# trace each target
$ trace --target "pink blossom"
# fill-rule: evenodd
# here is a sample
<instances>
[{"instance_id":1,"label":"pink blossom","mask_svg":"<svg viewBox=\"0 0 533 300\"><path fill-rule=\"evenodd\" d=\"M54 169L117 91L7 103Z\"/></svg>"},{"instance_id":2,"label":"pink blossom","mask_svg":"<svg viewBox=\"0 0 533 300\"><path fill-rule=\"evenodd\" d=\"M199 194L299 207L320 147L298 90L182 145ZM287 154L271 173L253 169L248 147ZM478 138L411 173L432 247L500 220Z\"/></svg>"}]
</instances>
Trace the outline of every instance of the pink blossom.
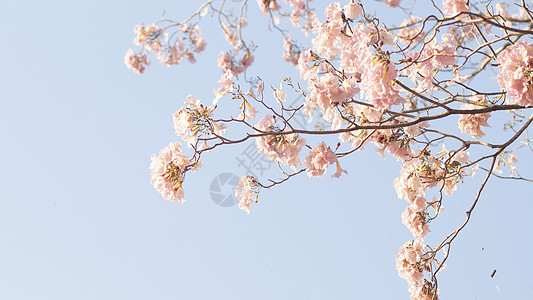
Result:
<instances>
[{"instance_id":1,"label":"pink blossom","mask_svg":"<svg viewBox=\"0 0 533 300\"><path fill-rule=\"evenodd\" d=\"M355 19L364 12L361 5L357 3L356 3L352 0L350 3L346 4L343 8L346 18L353 19Z\"/></svg>"},{"instance_id":2,"label":"pink blossom","mask_svg":"<svg viewBox=\"0 0 533 300\"><path fill-rule=\"evenodd\" d=\"M219 81L218 80L219 86L214 92L215 98L213 102L213 105L217 105L216 104L220 98L230 93L233 87L233 79L234 75L230 69L227 69L222 75Z\"/></svg>"},{"instance_id":3,"label":"pink blossom","mask_svg":"<svg viewBox=\"0 0 533 300\"><path fill-rule=\"evenodd\" d=\"M274 94L275 99L279 101L280 102L285 102L286 98L286 94L283 90L282 88L278 89L277 88L273 88L274 90L273 94Z\"/></svg>"},{"instance_id":4,"label":"pink blossom","mask_svg":"<svg viewBox=\"0 0 533 300\"><path fill-rule=\"evenodd\" d=\"M277 0L257 0L257 2L263 14L267 15L269 12L270 11L276 11L280 9L281 8L277 2L275 1Z\"/></svg>"},{"instance_id":5,"label":"pink blossom","mask_svg":"<svg viewBox=\"0 0 533 300\"><path fill-rule=\"evenodd\" d=\"M239 201L238 207L244 211L249 214L251 209L249 207L254 201L257 202L257 195L258 191L257 190L258 186L255 180L252 176L239 177L239 184L235 190L235 196Z\"/></svg>"},{"instance_id":6,"label":"pink blossom","mask_svg":"<svg viewBox=\"0 0 533 300\"><path fill-rule=\"evenodd\" d=\"M414 237L418 240L422 240L428 232L430 232L429 228L426 222L426 214L422 211L418 210L418 207L414 206L408 206L406 210L402 214L402 223L410 230Z\"/></svg>"},{"instance_id":7,"label":"pink blossom","mask_svg":"<svg viewBox=\"0 0 533 300\"><path fill-rule=\"evenodd\" d=\"M362 73L360 86L361 90L365 95L365 97L379 109L389 109L391 106L405 102L405 101L400 95L394 82L397 75L395 67L393 63L389 59L385 59L375 55L374 55L364 60L362 66L366 70Z\"/></svg>"},{"instance_id":8,"label":"pink blossom","mask_svg":"<svg viewBox=\"0 0 533 300\"><path fill-rule=\"evenodd\" d=\"M301 78L305 79L306 80L311 80L317 78L317 75L318 69L315 64L315 62L317 59L317 55L312 52L311 49L307 49L307 50L301 53L298 59L298 63L297 67L300 73Z\"/></svg>"},{"instance_id":9,"label":"pink blossom","mask_svg":"<svg viewBox=\"0 0 533 300\"><path fill-rule=\"evenodd\" d=\"M400 26L401 28L398 33L401 42L406 44L410 42L414 43L422 39L421 27L417 27L412 24L414 24L421 21L421 18L417 16L413 15L410 18L403 21Z\"/></svg>"},{"instance_id":10,"label":"pink blossom","mask_svg":"<svg viewBox=\"0 0 533 300\"><path fill-rule=\"evenodd\" d=\"M180 136L187 144L189 146L194 145L198 137L206 137L212 135L220 135L224 133L227 128L224 124L218 124L212 120L213 112L216 108L216 106L211 106L207 107L201 104L199 98L195 98L189 94L184 102L188 105L182 108L173 114L173 118L176 135Z\"/></svg>"},{"instance_id":11,"label":"pink blossom","mask_svg":"<svg viewBox=\"0 0 533 300\"><path fill-rule=\"evenodd\" d=\"M488 120L491 115L490 113L468 113L466 114L461 114L458 121L459 127L462 133L469 134L473 137L478 139L486 135L481 129L483 127L489 127ZM468 104L466 105L462 105L460 109L467 110L483 108L483 106L479 106L472 104ZM478 97L479 101L482 103L487 103L486 98L482 97Z\"/></svg>"},{"instance_id":12,"label":"pink blossom","mask_svg":"<svg viewBox=\"0 0 533 300\"><path fill-rule=\"evenodd\" d=\"M145 66L147 66L151 63L147 61L147 58L145 53L138 55L134 53L132 49L129 49L125 55L124 60L125 66L126 64L127 68L132 69L135 73L140 74L141 74L145 71Z\"/></svg>"},{"instance_id":13,"label":"pink blossom","mask_svg":"<svg viewBox=\"0 0 533 300\"><path fill-rule=\"evenodd\" d=\"M416 240L407 242L400 248L398 253L396 257L396 267L399 276L407 281L410 287L413 286L423 286L423 270L421 262L423 254L422 251L423 245L421 241Z\"/></svg>"},{"instance_id":14,"label":"pink blossom","mask_svg":"<svg viewBox=\"0 0 533 300\"><path fill-rule=\"evenodd\" d=\"M239 60L240 67L238 69L237 67L236 73L241 73L248 69L254 61L255 59L254 55L250 52L246 52L244 56Z\"/></svg>"},{"instance_id":15,"label":"pink blossom","mask_svg":"<svg viewBox=\"0 0 533 300\"><path fill-rule=\"evenodd\" d=\"M336 114L335 107L336 105L346 103L347 101L347 94L338 77L330 73L326 73L325 75L317 78L319 80L311 80L308 89L308 94L305 99L304 108L304 114L311 116L313 109L320 108L326 121L331 122ZM353 93L351 93L352 97Z\"/></svg>"},{"instance_id":16,"label":"pink blossom","mask_svg":"<svg viewBox=\"0 0 533 300\"><path fill-rule=\"evenodd\" d=\"M231 56L227 53L220 53L217 61L217 65L225 72L227 70L231 70L234 75L237 75L243 72L250 67L254 60L253 54L248 50L238 62L234 61L234 57Z\"/></svg>"},{"instance_id":17,"label":"pink blossom","mask_svg":"<svg viewBox=\"0 0 533 300\"><path fill-rule=\"evenodd\" d=\"M509 167L510 167L511 171L511 177L517 174L516 171L516 164L518 160L517 159L515 154L511 154L507 162Z\"/></svg>"},{"instance_id":18,"label":"pink blossom","mask_svg":"<svg viewBox=\"0 0 533 300\"><path fill-rule=\"evenodd\" d=\"M411 126L405 127L404 126L404 131L406 135L410 138L413 138L418 136L422 134L423 132L422 128L426 128L430 127L429 123L427 121L423 121ZM407 119L402 119L403 121L407 121Z\"/></svg>"},{"instance_id":19,"label":"pink blossom","mask_svg":"<svg viewBox=\"0 0 533 300\"><path fill-rule=\"evenodd\" d=\"M275 119L272 115L267 115L260 120L259 123L254 126L258 132L270 132L273 134L269 135L256 137L257 148L259 152L267 156L268 159L282 163L290 166L294 169L298 166L302 164L298 156L302 147L306 144L306 140L303 138L299 138L297 134L283 134L281 130L275 126Z\"/></svg>"},{"instance_id":20,"label":"pink blossom","mask_svg":"<svg viewBox=\"0 0 533 300\"><path fill-rule=\"evenodd\" d=\"M384 3L391 7L395 7L399 6L402 0L382 0Z\"/></svg>"},{"instance_id":21,"label":"pink blossom","mask_svg":"<svg viewBox=\"0 0 533 300\"><path fill-rule=\"evenodd\" d=\"M255 118L257 115L259 113L257 109L249 104L248 101L244 100L240 107L241 108L241 112L237 119L241 119L245 121L247 121Z\"/></svg>"},{"instance_id":22,"label":"pink blossom","mask_svg":"<svg viewBox=\"0 0 533 300\"><path fill-rule=\"evenodd\" d=\"M497 80L500 86L505 89L510 97L509 102L527 107L533 106L533 43L529 43L526 39L522 39L517 44L510 46L501 52L497 58L499 74L498 73Z\"/></svg>"},{"instance_id":23,"label":"pink blossom","mask_svg":"<svg viewBox=\"0 0 533 300\"><path fill-rule=\"evenodd\" d=\"M158 60L169 67L178 64L182 62L184 58L183 46L178 40L176 44L176 45L173 46L169 48L167 52L163 51L159 52L157 55Z\"/></svg>"},{"instance_id":24,"label":"pink blossom","mask_svg":"<svg viewBox=\"0 0 533 300\"><path fill-rule=\"evenodd\" d=\"M411 81L417 83L422 89L433 89L433 81L435 74L435 70L454 65L457 46L458 43L451 33L442 34L441 43L437 43L435 39L427 43L426 47L419 53L411 53L410 59L414 63L409 63L404 71L405 73Z\"/></svg>"},{"instance_id":25,"label":"pink blossom","mask_svg":"<svg viewBox=\"0 0 533 300\"><path fill-rule=\"evenodd\" d=\"M286 61L291 63L295 65L297 65L300 54L300 52L294 44L290 36L286 36L283 41L284 45L284 49L283 56Z\"/></svg>"},{"instance_id":26,"label":"pink blossom","mask_svg":"<svg viewBox=\"0 0 533 300\"><path fill-rule=\"evenodd\" d=\"M436 186L442 172L441 167L441 162L427 151L420 152L418 149L417 151L413 151L412 158L405 161L401 167L400 173L400 177L395 179L393 185L397 193L399 198L404 199L412 204L418 199L423 198L425 199L425 191Z\"/></svg>"},{"instance_id":27,"label":"pink blossom","mask_svg":"<svg viewBox=\"0 0 533 300\"><path fill-rule=\"evenodd\" d=\"M205 49L206 45L206 40L204 38L200 38L196 40L195 45L195 51L198 53L202 52Z\"/></svg>"},{"instance_id":28,"label":"pink blossom","mask_svg":"<svg viewBox=\"0 0 533 300\"><path fill-rule=\"evenodd\" d=\"M180 148L181 148L181 144L177 142L173 142L161 150L158 156L152 155L151 158L152 162L150 167L151 171L151 183L155 188L166 200L177 201L182 204L185 201L182 186L185 172L189 169L191 163L188 157L182 155Z\"/></svg>"},{"instance_id":29,"label":"pink blossom","mask_svg":"<svg viewBox=\"0 0 533 300\"><path fill-rule=\"evenodd\" d=\"M438 44L433 44L429 49L429 54L435 56L433 57L435 64L439 67L443 67L450 66L455 64L455 55L458 43L452 34L447 33L442 35L441 40L442 38L442 43Z\"/></svg>"},{"instance_id":30,"label":"pink blossom","mask_svg":"<svg viewBox=\"0 0 533 300\"><path fill-rule=\"evenodd\" d=\"M339 168L337 157L330 147L327 147L325 143L323 142L318 145L310 150L309 155L305 158L305 163L307 171L307 175L310 177L319 177L325 173L329 165L336 163ZM342 170L336 173L331 177L340 177L340 172L347 171Z\"/></svg>"},{"instance_id":31,"label":"pink blossom","mask_svg":"<svg viewBox=\"0 0 533 300\"><path fill-rule=\"evenodd\" d=\"M224 72L229 69L231 69L232 61L231 63L231 58L227 53L221 52L218 57L217 62L218 67L222 69Z\"/></svg>"},{"instance_id":32,"label":"pink blossom","mask_svg":"<svg viewBox=\"0 0 533 300\"><path fill-rule=\"evenodd\" d=\"M193 53L187 50L184 53L184 57L191 63L195 63L196 61L196 59Z\"/></svg>"},{"instance_id":33,"label":"pink blossom","mask_svg":"<svg viewBox=\"0 0 533 300\"><path fill-rule=\"evenodd\" d=\"M344 22L343 23L342 15L343 13L342 8L339 2L333 2L335 3L331 3L326 7L325 12L325 16L327 17L328 21L329 24L326 26L330 26L333 28L338 28L342 27Z\"/></svg>"},{"instance_id":34,"label":"pink blossom","mask_svg":"<svg viewBox=\"0 0 533 300\"><path fill-rule=\"evenodd\" d=\"M138 46L144 46L148 51L157 52L161 51L163 47L159 39L160 35L162 34L163 30L154 24L151 24L147 26L141 25L137 25L134 27L134 31L137 35L134 40L134 44Z\"/></svg>"},{"instance_id":35,"label":"pink blossom","mask_svg":"<svg viewBox=\"0 0 533 300\"><path fill-rule=\"evenodd\" d=\"M443 0L443 11L444 13L449 15L453 15L457 14L461 12L470 12L470 8L466 2L465 0Z\"/></svg>"}]
</instances>

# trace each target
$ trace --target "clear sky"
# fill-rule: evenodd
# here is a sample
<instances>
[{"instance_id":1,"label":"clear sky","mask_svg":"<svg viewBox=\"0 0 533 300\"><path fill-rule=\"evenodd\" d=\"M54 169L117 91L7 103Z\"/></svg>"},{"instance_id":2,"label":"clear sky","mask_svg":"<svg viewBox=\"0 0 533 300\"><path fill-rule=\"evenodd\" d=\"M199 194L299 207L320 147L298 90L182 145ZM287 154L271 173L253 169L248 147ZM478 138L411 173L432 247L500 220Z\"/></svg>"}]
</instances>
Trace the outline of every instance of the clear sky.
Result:
<instances>
[{"instance_id":1,"label":"clear sky","mask_svg":"<svg viewBox=\"0 0 533 300\"><path fill-rule=\"evenodd\" d=\"M123 65L123 55L132 45L134 24L156 22L164 10L169 18L182 20L197 8L201 1L25 1L5 0L0 2L0 24L2 31L0 93L0 299L12 300L27 299L53 300L100 299L408 299L407 283L395 271L395 257L399 248L412 237L400 219L407 202L398 199L391 183L399 174L399 164L392 156L384 160L370 148L340 162L350 174L337 180L302 177L263 193L249 215L235 207L220 207L213 193L228 195L231 185L215 190L223 174L246 175L238 160L246 158L248 143L208 154L200 171L188 174L184 187L187 202L182 205L164 200L150 184L149 157L174 140L171 114L182 106L182 100L190 93L210 103L220 73L215 64L219 51L228 49L211 20L201 28L209 46L196 65L186 63L170 69L154 61L147 73L139 77ZM533 230L531 184L491 179L468 227L454 243L449 261L439 280L442 299L533 299ZM264 30L266 23L253 0L250 9L250 35L259 45L257 64L252 70L275 87L286 74L297 75L282 61L279 35ZM446 211L432 226L426 242L435 243L462 223L482 176L466 179L459 192L445 202ZM518 170L531 170L533 159L519 156Z\"/></svg>"}]
</instances>

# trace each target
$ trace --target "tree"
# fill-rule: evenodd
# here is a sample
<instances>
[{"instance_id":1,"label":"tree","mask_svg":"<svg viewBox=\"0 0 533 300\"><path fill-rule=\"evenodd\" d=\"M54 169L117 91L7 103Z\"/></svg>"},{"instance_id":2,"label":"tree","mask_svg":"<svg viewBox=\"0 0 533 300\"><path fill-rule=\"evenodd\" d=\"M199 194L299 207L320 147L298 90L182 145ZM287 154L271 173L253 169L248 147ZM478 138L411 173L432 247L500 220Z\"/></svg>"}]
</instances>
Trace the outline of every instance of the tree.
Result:
<instances>
[{"instance_id":1,"label":"tree","mask_svg":"<svg viewBox=\"0 0 533 300\"><path fill-rule=\"evenodd\" d=\"M246 71L253 63L256 44L244 38L248 1L225 2L209 0L181 23L165 18L154 24L136 26L134 44L140 48L137 53L130 49L125 55L125 65L141 75L149 64L148 55L154 54L160 62L169 66L182 63L185 59L193 63L207 45L198 27L203 17L216 17L230 50L220 54L217 64L223 71L210 106L191 95L185 99L185 106L173 114L175 132L192 151L192 157L184 155L180 142L173 142L151 158L152 183L165 199L182 203L185 199L182 184L187 173L201 167L201 158L210 151L254 139L259 152L278 165L282 178L263 182L251 175L241 178L235 192L241 209L249 214L251 205L257 202L260 190L288 182L295 176L305 174L312 178L324 175L330 165L335 165L334 178L346 175L339 161L370 146L383 156L393 156L402 162L400 175L393 183L399 197L409 202L401 218L414 237L400 248L396 261L397 274L407 281L412 299L437 299L439 294L437 277L449 256L452 243L468 223L490 177L533 182L520 174L516 168L517 154L532 150L528 129L533 121L533 115L528 115L533 104L533 12L525 1L494 4L490 1L445 0L441 3L431 2L431 11L424 17L415 16L415 7L401 7L401 0L382 0L388 6L397 8L407 18L396 27L373 15L366 2L330 3L323 12L314 8L312 1L296 0L257 0L260 9L284 40L283 57L299 71L300 79L283 78L279 87L268 88L260 77L248 76ZM440 216L446 198L452 196L463 179L476 174L484 177L463 223L435 245L426 245L424 238L430 230L428 225ZM282 26L285 19L311 37L311 46L304 47L292 37L299 33ZM300 128L293 123L297 113L304 113L316 128L312 130ZM491 126L502 126L504 139L495 135L486 136L484 130ZM286 99L303 96L303 102L293 106ZM324 142L308 143L305 137L322 137ZM492 73L497 76L494 84L486 85ZM222 106L233 110L229 114Z\"/></svg>"}]
</instances>

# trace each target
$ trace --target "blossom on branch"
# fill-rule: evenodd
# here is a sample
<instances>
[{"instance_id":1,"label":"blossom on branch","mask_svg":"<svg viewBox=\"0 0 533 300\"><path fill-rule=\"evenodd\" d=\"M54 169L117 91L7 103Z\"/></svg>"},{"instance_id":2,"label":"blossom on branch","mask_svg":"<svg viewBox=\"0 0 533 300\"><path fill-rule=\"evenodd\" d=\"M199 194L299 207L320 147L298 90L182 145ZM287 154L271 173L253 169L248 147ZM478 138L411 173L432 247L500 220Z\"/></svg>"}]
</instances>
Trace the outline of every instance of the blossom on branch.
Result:
<instances>
[{"instance_id":1,"label":"blossom on branch","mask_svg":"<svg viewBox=\"0 0 533 300\"><path fill-rule=\"evenodd\" d=\"M530 107L533 106L533 43L528 42L526 39L522 39L517 44L510 46L498 55L497 60L499 73L497 79L500 86L505 89L510 97L509 103Z\"/></svg>"},{"instance_id":2,"label":"blossom on branch","mask_svg":"<svg viewBox=\"0 0 533 300\"><path fill-rule=\"evenodd\" d=\"M151 157L151 163L150 167L151 171L151 183L158 192L162 195L164 199L181 203L185 202L182 186L184 179L185 172L194 165L187 156L182 155L181 150L181 144L177 142L173 142L161 150L158 156L153 154Z\"/></svg>"},{"instance_id":3,"label":"blossom on branch","mask_svg":"<svg viewBox=\"0 0 533 300\"><path fill-rule=\"evenodd\" d=\"M294 169L302 163L298 157L302 147L306 144L306 140L303 138L299 138L298 134L286 134L275 125L276 121L272 115L267 115L260 120L254 127L258 133L272 133L268 135L256 137L256 142L258 151L266 156L270 160L282 163L288 165Z\"/></svg>"},{"instance_id":4,"label":"blossom on branch","mask_svg":"<svg viewBox=\"0 0 533 300\"><path fill-rule=\"evenodd\" d=\"M430 270L429 266L433 259L427 259L423 252L423 241L416 240L407 242L401 247L396 257L396 267L399 276L407 281L412 300L438 300L439 290L424 278L424 272L429 272Z\"/></svg>"},{"instance_id":5,"label":"blossom on branch","mask_svg":"<svg viewBox=\"0 0 533 300\"><path fill-rule=\"evenodd\" d=\"M219 85L219 86L214 92L215 98L213 101L213 105L216 105L219 99L231 92L233 85L233 78L234 76L231 70L227 69L222 75L220 80L218 81Z\"/></svg>"},{"instance_id":6,"label":"blossom on branch","mask_svg":"<svg viewBox=\"0 0 533 300\"><path fill-rule=\"evenodd\" d=\"M444 13L449 15L453 15L457 14L461 12L470 12L470 8L465 0L443 0L443 9L442 9Z\"/></svg>"},{"instance_id":7,"label":"blossom on branch","mask_svg":"<svg viewBox=\"0 0 533 300\"><path fill-rule=\"evenodd\" d=\"M347 174L347 171L341 169L340 165L337 159L337 155L332 151L330 147L327 147L325 143L321 142L320 144L313 148L309 151L309 155L305 159L305 164L308 177L319 177L325 173L329 165L336 163L337 168L337 172L331 177L340 177L343 172Z\"/></svg>"},{"instance_id":8,"label":"blossom on branch","mask_svg":"<svg viewBox=\"0 0 533 300\"><path fill-rule=\"evenodd\" d=\"M125 65L136 73L138 74L142 74L145 70L145 66L147 66L151 63L147 61L147 59L146 54L142 53L143 54L137 55L135 54L132 49L129 49L125 55L124 60Z\"/></svg>"},{"instance_id":9,"label":"blossom on branch","mask_svg":"<svg viewBox=\"0 0 533 300\"><path fill-rule=\"evenodd\" d=\"M353 19L355 19L363 13L363 11L362 7L359 3L355 3L354 0L351 0L351 2L347 4L343 7L344 14L346 18Z\"/></svg>"},{"instance_id":10,"label":"blossom on branch","mask_svg":"<svg viewBox=\"0 0 533 300\"><path fill-rule=\"evenodd\" d=\"M257 204L258 190L259 186L257 182L253 176L239 177L239 184L235 190L235 197L239 200L238 207L244 211L249 214L250 212L250 204L256 202Z\"/></svg>"},{"instance_id":11,"label":"blossom on branch","mask_svg":"<svg viewBox=\"0 0 533 300\"><path fill-rule=\"evenodd\" d=\"M473 137L478 139L486 135L481 129L483 127L491 127L488 123L488 119L490 118L490 113L468 113L466 114L461 114L458 122L459 124L459 128L462 133L469 134ZM466 110L483 108L484 107L472 104L462 105L460 109ZM477 97L478 102L486 104L487 102L486 97Z\"/></svg>"},{"instance_id":12,"label":"blossom on branch","mask_svg":"<svg viewBox=\"0 0 533 300\"><path fill-rule=\"evenodd\" d=\"M207 107L201 104L199 98L195 98L191 95L188 95L184 101L187 106L182 108L173 114L174 127L176 135L180 136L187 144L190 147L195 145L197 139L214 135L221 135L228 128L223 124L218 124L212 119L214 110L216 109L216 106L211 106Z\"/></svg>"}]
</instances>

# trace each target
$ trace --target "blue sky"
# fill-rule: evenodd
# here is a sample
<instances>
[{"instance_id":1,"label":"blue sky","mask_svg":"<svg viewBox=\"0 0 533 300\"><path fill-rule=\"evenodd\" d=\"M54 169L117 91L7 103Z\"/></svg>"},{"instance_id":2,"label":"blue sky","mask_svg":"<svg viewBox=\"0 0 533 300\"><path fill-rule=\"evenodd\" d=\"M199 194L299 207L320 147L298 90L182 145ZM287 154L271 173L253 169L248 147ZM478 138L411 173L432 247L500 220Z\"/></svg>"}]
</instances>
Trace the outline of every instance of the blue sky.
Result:
<instances>
[{"instance_id":1,"label":"blue sky","mask_svg":"<svg viewBox=\"0 0 533 300\"><path fill-rule=\"evenodd\" d=\"M397 197L391 183L399 174L399 163L390 157L384 160L370 149L340 162L350 173L337 180L300 177L289 183L261 193L260 203L247 215L235 207L224 208L214 204L209 192L212 181L222 172L243 176L245 171L237 163L247 144L212 152L204 160L204 167L188 176L184 186L187 202L182 205L163 200L149 183L149 157L174 139L171 115L189 93L210 102L220 73L215 64L218 53L227 48L211 20L201 28L209 46L197 63L168 68L154 62L146 74L139 76L124 67L123 55L132 45L134 25L158 20L164 10L170 18L183 19L201 3L169 1L6 1L0 2L0 24L3 29L2 68L0 75L0 135L4 143L0 150L0 299L129 299L408 299L407 283L397 275L394 260L399 247L412 237L399 216L408 204ZM527 214L533 209L530 184L491 179L471 222L454 244L448 264L439 281L443 299L524 299L533 297L532 220ZM251 38L261 41L256 67L251 70L275 87L286 74L297 75L280 57L282 43L277 34L260 31ZM461 223L481 179L466 179L459 192L449 199L442 217L431 228L427 241L435 243ZM253 0L250 4L250 28L260 30L267 25ZM518 169L531 169L532 159L519 157Z\"/></svg>"}]
</instances>

